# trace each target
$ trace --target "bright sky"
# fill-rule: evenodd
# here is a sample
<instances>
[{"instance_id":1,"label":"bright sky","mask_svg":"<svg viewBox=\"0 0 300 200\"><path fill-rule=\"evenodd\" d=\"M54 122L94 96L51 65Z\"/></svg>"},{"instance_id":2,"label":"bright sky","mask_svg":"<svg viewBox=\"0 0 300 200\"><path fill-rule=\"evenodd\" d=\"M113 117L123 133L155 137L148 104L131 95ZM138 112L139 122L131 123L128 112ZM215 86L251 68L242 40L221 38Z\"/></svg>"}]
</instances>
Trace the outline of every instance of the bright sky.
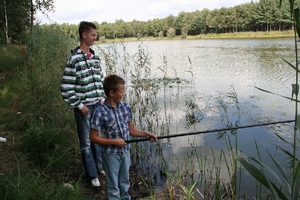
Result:
<instances>
[{"instance_id":1,"label":"bright sky","mask_svg":"<svg viewBox=\"0 0 300 200\"><path fill-rule=\"evenodd\" d=\"M176 0L54 0L55 8L55 13L48 13L51 21L40 13L38 13L37 18L43 23L51 23L56 22L60 24L62 23L77 24L81 21L95 21L99 23L106 21L107 22L114 22L121 19L127 22L134 20L145 21L151 20L157 18L164 18L170 15L177 16L181 11L190 12L207 8L211 10L223 7L232 7L244 3L251 2L251 0ZM256 3L258 0L254 0Z\"/></svg>"}]
</instances>

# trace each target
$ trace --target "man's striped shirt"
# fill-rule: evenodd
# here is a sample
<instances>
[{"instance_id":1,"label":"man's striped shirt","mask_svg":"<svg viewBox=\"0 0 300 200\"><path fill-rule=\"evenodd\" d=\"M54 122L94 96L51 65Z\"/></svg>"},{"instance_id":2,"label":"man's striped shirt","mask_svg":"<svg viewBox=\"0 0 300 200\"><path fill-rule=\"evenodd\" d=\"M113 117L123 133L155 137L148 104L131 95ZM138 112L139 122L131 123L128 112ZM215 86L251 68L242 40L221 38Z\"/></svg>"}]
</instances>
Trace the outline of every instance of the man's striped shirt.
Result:
<instances>
[{"instance_id":1,"label":"man's striped shirt","mask_svg":"<svg viewBox=\"0 0 300 200\"><path fill-rule=\"evenodd\" d=\"M70 105L75 108L76 107L80 109L85 105L90 105L94 104L100 100L101 98L105 97L103 86L104 74L102 69L100 65L100 60L99 56L95 55L94 51L90 49L92 53L92 57L89 59L87 54L85 53L77 47L69 58L66 65L62 79L61 86L61 92L64 100Z\"/></svg>"}]
</instances>

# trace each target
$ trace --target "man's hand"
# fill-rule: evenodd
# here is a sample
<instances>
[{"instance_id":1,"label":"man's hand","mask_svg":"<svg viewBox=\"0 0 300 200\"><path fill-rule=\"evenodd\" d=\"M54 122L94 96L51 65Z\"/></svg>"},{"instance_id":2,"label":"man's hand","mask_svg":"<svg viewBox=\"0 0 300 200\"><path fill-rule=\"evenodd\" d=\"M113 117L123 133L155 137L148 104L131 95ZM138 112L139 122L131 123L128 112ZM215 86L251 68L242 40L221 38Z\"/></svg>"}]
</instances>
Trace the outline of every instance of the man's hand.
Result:
<instances>
[{"instance_id":1,"label":"man's hand","mask_svg":"<svg viewBox=\"0 0 300 200\"><path fill-rule=\"evenodd\" d=\"M102 99L98 102L102 105L103 105L105 101L105 99Z\"/></svg>"},{"instance_id":2,"label":"man's hand","mask_svg":"<svg viewBox=\"0 0 300 200\"><path fill-rule=\"evenodd\" d=\"M90 112L89 108L85 105L84 105L80 111L81 111L84 116L88 115Z\"/></svg>"}]
</instances>

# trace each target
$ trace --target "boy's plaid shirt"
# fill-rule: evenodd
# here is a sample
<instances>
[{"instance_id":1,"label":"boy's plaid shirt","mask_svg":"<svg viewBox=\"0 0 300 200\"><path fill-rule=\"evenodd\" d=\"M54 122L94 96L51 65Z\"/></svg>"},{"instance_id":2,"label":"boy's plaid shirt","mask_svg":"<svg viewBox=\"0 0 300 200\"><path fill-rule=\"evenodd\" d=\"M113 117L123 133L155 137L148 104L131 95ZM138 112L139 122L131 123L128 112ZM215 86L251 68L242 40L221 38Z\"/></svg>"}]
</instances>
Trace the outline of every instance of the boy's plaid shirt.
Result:
<instances>
[{"instance_id":1,"label":"boy's plaid shirt","mask_svg":"<svg viewBox=\"0 0 300 200\"><path fill-rule=\"evenodd\" d=\"M132 120L132 113L131 108L128 103L122 102L119 103L116 109L115 109L105 101L103 105L100 106L95 110L91 119L91 128L103 132L103 136L108 139L114 139L121 138L128 141L130 136L128 122ZM102 150L108 153L119 154L126 152L130 150L130 145L128 144L122 147L119 147L111 145L103 145Z\"/></svg>"}]
</instances>

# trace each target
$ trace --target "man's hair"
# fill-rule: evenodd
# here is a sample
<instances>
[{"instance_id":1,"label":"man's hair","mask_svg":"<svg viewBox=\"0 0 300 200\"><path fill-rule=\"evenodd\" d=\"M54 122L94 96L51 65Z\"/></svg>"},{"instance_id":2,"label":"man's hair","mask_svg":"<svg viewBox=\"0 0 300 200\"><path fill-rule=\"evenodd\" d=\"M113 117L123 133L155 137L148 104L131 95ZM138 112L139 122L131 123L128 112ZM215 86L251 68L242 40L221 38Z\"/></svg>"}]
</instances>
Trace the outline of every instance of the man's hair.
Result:
<instances>
[{"instance_id":1,"label":"man's hair","mask_svg":"<svg viewBox=\"0 0 300 200\"><path fill-rule=\"evenodd\" d=\"M92 29L98 30L97 29L97 28L95 24L91 22L83 21L81 23L80 21L79 29L78 29L80 40L80 41L82 40L82 36L84 32L87 32L91 30Z\"/></svg>"},{"instance_id":2,"label":"man's hair","mask_svg":"<svg viewBox=\"0 0 300 200\"><path fill-rule=\"evenodd\" d=\"M110 75L106 76L103 83L104 91L107 97L109 96L109 93L111 90L115 92L118 90L118 86L120 85L124 85L125 83L124 79L120 77L117 75L111 74L113 75Z\"/></svg>"}]
</instances>

